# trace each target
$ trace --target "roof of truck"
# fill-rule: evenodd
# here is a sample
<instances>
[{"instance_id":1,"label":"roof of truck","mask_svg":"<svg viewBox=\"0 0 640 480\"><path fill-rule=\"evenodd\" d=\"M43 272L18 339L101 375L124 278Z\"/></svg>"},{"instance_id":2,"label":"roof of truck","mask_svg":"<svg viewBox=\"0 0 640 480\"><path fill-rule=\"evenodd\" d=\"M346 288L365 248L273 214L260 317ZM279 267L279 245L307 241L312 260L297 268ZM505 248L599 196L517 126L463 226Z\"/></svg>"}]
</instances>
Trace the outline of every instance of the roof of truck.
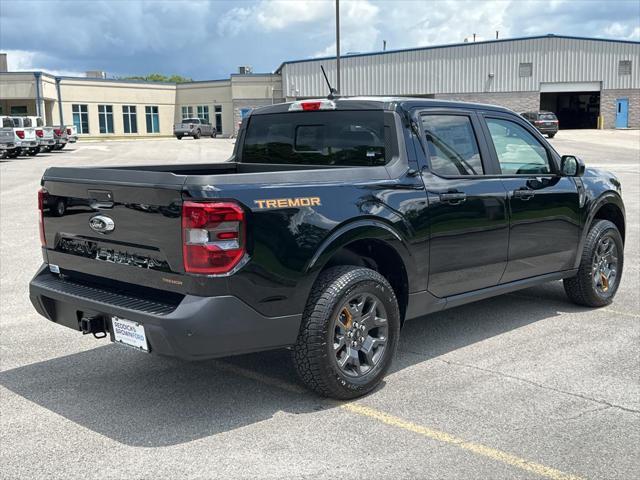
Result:
<instances>
[{"instance_id":1,"label":"roof of truck","mask_svg":"<svg viewBox=\"0 0 640 480\"><path fill-rule=\"evenodd\" d=\"M335 106L335 110L383 110L392 111L398 108L405 110L422 107L428 108L480 109L507 112L512 112L509 109L494 105L435 99L428 99L417 97L383 96L379 97L371 96L359 96L355 97L337 97L333 99ZM328 98L317 98L313 99L307 99L259 107L253 110L250 114L255 115L289 112L292 104L303 102L310 102L326 100Z\"/></svg>"}]
</instances>

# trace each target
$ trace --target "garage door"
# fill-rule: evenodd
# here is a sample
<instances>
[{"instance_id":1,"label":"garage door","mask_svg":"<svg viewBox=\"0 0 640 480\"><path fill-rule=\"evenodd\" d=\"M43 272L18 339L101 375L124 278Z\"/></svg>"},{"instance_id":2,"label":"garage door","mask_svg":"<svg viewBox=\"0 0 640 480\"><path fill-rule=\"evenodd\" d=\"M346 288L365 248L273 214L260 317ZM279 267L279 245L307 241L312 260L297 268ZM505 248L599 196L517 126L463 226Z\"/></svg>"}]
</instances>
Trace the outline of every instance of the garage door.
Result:
<instances>
[{"instance_id":1,"label":"garage door","mask_svg":"<svg viewBox=\"0 0 640 480\"><path fill-rule=\"evenodd\" d=\"M553 83L541 84L540 109L554 112L558 118L560 129L588 129L597 128L597 120L600 113L600 82L583 82L579 83Z\"/></svg>"}]
</instances>

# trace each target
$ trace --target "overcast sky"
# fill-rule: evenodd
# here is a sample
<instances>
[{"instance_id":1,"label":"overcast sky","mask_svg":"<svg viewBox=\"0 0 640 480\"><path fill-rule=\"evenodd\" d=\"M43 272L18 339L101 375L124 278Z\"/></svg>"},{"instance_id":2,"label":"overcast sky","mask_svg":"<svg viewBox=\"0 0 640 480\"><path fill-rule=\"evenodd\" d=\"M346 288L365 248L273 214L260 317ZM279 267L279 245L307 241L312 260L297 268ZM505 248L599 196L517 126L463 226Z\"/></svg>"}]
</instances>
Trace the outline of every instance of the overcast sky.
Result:
<instances>
[{"instance_id":1,"label":"overcast sky","mask_svg":"<svg viewBox=\"0 0 640 480\"><path fill-rule=\"evenodd\" d=\"M255 72L272 72L282 61L334 54L334 0L267 0L239 1L169 0L157 1L115 0L74 1L60 0L0 0L0 51L8 52L9 70L43 70L62 75L78 75L87 70L104 70L111 76L138 75L151 73L178 74L196 79L226 78L241 65L252 65ZM461 42L476 33L478 39L493 39L498 29L502 38L516 37L551 33L640 41L640 0L496 0L490 1L470 0L410 1L341 0L342 53L378 51L386 39L388 49L394 49Z\"/></svg>"}]
</instances>

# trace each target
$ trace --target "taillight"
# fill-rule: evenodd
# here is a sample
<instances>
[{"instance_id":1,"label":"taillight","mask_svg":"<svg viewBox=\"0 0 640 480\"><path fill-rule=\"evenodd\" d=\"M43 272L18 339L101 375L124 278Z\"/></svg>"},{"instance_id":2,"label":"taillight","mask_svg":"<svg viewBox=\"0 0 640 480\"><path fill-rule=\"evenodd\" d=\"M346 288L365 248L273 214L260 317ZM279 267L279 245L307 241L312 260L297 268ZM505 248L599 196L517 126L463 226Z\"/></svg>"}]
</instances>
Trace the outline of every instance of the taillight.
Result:
<instances>
[{"instance_id":1,"label":"taillight","mask_svg":"<svg viewBox=\"0 0 640 480\"><path fill-rule=\"evenodd\" d=\"M44 205L47 195L48 197L48 192L42 187L38 192L38 198L39 220L39 229L41 245L42 247L46 247L46 243L44 225Z\"/></svg>"},{"instance_id":2,"label":"taillight","mask_svg":"<svg viewBox=\"0 0 640 480\"><path fill-rule=\"evenodd\" d=\"M72 131L69 127L67 130L67 133L68 135L72 135Z\"/></svg>"},{"instance_id":3,"label":"taillight","mask_svg":"<svg viewBox=\"0 0 640 480\"><path fill-rule=\"evenodd\" d=\"M43 130L36 130L36 135L41 138L43 137Z\"/></svg>"},{"instance_id":4,"label":"taillight","mask_svg":"<svg viewBox=\"0 0 640 480\"><path fill-rule=\"evenodd\" d=\"M24 139L25 137L25 132L22 130L16 130L16 134L20 139Z\"/></svg>"},{"instance_id":5,"label":"taillight","mask_svg":"<svg viewBox=\"0 0 640 480\"><path fill-rule=\"evenodd\" d=\"M54 129L54 134L57 136L61 136L63 132L63 130L58 128Z\"/></svg>"},{"instance_id":6,"label":"taillight","mask_svg":"<svg viewBox=\"0 0 640 480\"><path fill-rule=\"evenodd\" d=\"M245 253L245 212L238 204L228 202L212 203L204 203L187 201L183 203L182 212L183 242L183 258L185 271L189 273L206 274L212 275L228 273L240 262Z\"/></svg>"},{"instance_id":7,"label":"taillight","mask_svg":"<svg viewBox=\"0 0 640 480\"><path fill-rule=\"evenodd\" d=\"M292 111L307 111L330 110L336 110L336 104L332 100L322 99L321 100L301 101L294 102L290 105L289 110Z\"/></svg>"}]
</instances>

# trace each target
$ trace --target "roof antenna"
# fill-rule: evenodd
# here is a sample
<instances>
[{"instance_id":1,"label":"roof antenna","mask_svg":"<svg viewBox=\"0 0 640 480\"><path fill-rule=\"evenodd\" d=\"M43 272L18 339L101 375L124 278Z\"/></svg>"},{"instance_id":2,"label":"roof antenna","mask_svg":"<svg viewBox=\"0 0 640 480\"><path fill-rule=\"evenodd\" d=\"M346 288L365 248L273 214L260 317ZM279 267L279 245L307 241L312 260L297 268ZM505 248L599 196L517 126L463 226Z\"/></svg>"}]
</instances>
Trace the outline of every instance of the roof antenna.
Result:
<instances>
[{"instance_id":1,"label":"roof antenna","mask_svg":"<svg viewBox=\"0 0 640 480\"><path fill-rule=\"evenodd\" d=\"M329 81L328 77L324 68L323 65L319 65L321 69L330 93L329 94L327 98L332 101L337 96L338 92L335 88L332 87Z\"/></svg>"}]
</instances>

